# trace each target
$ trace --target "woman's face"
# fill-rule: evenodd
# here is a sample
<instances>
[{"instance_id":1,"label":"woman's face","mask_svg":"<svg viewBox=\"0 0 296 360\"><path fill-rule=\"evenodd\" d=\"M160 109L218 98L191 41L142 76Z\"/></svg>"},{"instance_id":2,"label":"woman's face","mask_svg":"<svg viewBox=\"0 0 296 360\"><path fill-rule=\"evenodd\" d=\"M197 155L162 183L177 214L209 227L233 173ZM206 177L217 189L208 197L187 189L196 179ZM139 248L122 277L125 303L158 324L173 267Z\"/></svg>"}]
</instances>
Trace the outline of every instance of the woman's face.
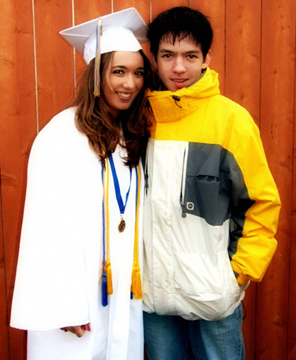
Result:
<instances>
[{"instance_id":1,"label":"woman's face","mask_svg":"<svg viewBox=\"0 0 296 360\"><path fill-rule=\"evenodd\" d=\"M117 117L120 111L128 109L141 90L144 84L144 61L141 54L138 52L114 52L110 66L110 71L107 72L107 81L104 81L102 88L105 100L109 108L110 113L115 117Z\"/></svg>"}]
</instances>

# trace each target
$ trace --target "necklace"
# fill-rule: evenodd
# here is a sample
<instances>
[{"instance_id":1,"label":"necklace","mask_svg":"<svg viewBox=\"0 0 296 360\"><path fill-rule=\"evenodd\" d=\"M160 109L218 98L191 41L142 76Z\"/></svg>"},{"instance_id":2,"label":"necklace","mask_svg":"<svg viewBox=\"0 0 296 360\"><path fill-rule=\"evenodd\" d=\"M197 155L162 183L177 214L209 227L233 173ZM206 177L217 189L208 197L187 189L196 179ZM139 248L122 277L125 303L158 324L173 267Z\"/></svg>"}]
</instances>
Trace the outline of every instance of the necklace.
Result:
<instances>
[{"instance_id":1,"label":"necklace","mask_svg":"<svg viewBox=\"0 0 296 360\"><path fill-rule=\"evenodd\" d=\"M111 168L113 179L114 180L114 174L112 170L112 162L114 166L112 156L105 160L106 166L102 165L102 169L101 174L102 178L103 190L102 206L103 252L102 287L102 306L108 306L108 295L112 295L113 291L112 280L112 274L110 256L110 243L109 214L110 216L109 207L109 163ZM136 213L135 221L134 242L134 252L132 273L131 282L131 298L140 299L142 298L141 282L139 259L139 218L140 196L141 172L140 161L136 169L135 167L136 179L135 213ZM126 202L124 206L123 213L125 209L130 191L132 175L132 170L130 167L130 182L128 191L126 195ZM115 183L114 181L114 186L117 198L117 193ZM120 231L120 225L123 220L123 217L118 228L120 232L125 230ZM125 229L125 221L124 223L124 227Z\"/></svg>"}]
</instances>

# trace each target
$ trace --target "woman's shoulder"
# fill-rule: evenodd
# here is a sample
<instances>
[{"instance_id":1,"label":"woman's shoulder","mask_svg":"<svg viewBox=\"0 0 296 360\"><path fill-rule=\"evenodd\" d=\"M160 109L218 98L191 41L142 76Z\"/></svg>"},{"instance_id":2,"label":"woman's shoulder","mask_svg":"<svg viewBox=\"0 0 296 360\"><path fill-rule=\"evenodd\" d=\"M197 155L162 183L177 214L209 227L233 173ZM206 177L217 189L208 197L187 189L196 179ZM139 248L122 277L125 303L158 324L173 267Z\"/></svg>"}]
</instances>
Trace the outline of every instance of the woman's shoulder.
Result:
<instances>
[{"instance_id":1,"label":"woman's shoulder","mask_svg":"<svg viewBox=\"0 0 296 360\"><path fill-rule=\"evenodd\" d=\"M82 133L77 130L75 123L75 113L76 109L72 107L64 110L53 117L44 128L40 131L35 140L32 149L34 151L58 151L62 148L64 149L75 146L79 140L85 141L85 137Z\"/></svg>"},{"instance_id":2,"label":"woman's shoulder","mask_svg":"<svg viewBox=\"0 0 296 360\"><path fill-rule=\"evenodd\" d=\"M64 110L59 113L52 118L45 126L40 132L37 137L44 136L45 136L50 133L53 132L59 131L63 129L68 129L72 127L75 123L75 113L76 109L73 107Z\"/></svg>"}]
</instances>

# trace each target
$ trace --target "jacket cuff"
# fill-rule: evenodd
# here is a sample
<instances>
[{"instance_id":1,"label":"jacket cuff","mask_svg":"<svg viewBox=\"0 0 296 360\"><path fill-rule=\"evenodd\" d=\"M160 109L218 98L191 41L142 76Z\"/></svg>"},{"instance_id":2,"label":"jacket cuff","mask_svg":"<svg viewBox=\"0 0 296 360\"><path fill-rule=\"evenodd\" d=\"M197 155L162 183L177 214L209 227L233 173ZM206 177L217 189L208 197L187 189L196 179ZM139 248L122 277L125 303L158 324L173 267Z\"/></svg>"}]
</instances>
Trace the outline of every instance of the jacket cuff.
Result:
<instances>
[{"instance_id":1,"label":"jacket cuff","mask_svg":"<svg viewBox=\"0 0 296 360\"><path fill-rule=\"evenodd\" d=\"M248 281L247 277L246 277L242 274L238 274L237 279L237 281L240 286L244 286Z\"/></svg>"}]
</instances>

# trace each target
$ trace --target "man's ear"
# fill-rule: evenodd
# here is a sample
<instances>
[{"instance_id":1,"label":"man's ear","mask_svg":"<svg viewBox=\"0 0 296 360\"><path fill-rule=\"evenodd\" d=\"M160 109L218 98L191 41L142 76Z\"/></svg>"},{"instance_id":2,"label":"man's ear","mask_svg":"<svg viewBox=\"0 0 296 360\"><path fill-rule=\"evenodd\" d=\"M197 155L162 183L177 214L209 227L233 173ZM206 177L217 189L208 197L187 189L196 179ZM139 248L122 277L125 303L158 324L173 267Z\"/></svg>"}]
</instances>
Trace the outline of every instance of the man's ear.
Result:
<instances>
[{"instance_id":1,"label":"man's ear","mask_svg":"<svg viewBox=\"0 0 296 360\"><path fill-rule=\"evenodd\" d=\"M206 69L209 65L212 59L212 52L213 51L209 50L204 60L204 63L202 65L202 69Z\"/></svg>"}]
</instances>

